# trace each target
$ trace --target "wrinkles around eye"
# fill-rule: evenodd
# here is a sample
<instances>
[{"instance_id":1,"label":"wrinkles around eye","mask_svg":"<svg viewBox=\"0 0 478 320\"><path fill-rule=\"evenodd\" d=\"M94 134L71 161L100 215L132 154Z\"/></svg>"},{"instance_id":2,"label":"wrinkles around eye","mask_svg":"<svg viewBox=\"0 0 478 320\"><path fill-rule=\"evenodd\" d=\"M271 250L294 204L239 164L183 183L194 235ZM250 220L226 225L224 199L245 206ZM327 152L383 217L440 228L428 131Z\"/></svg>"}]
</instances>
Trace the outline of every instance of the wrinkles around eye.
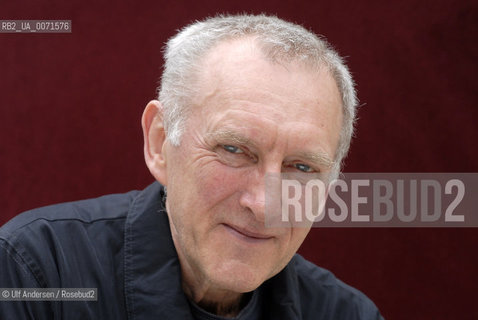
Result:
<instances>
[{"instance_id":1,"label":"wrinkles around eye","mask_svg":"<svg viewBox=\"0 0 478 320\"><path fill-rule=\"evenodd\" d=\"M225 151L224 157L227 162L234 162L234 166L241 163L245 160L249 161L256 162L256 160L254 156L245 150L237 146L227 144L223 144L219 146L221 150ZM302 163L293 163L285 166L295 167L295 169L305 173L312 173L317 171L310 166L306 164ZM234 157L234 155L241 156L238 158Z\"/></svg>"},{"instance_id":2,"label":"wrinkles around eye","mask_svg":"<svg viewBox=\"0 0 478 320\"><path fill-rule=\"evenodd\" d=\"M245 165L249 165L257 162L257 158L251 153L246 149L234 145L226 144L221 144L216 147L216 151L224 163L233 167L240 167Z\"/></svg>"}]
</instances>

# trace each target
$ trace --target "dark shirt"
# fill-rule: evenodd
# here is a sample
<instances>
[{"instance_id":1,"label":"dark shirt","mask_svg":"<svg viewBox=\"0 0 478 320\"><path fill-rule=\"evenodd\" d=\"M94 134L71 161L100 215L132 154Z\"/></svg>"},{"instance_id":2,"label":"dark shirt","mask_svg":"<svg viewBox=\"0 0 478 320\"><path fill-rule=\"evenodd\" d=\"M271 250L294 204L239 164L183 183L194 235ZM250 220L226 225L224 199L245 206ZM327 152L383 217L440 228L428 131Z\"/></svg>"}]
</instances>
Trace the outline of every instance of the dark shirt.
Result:
<instances>
[{"instance_id":1,"label":"dark shirt","mask_svg":"<svg viewBox=\"0 0 478 320\"><path fill-rule=\"evenodd\" d=\"M247 304L240 312L236 317L232 318L227 318L212 314L201 308L196 304L190 300L189 300L193 317L196 320L226 320L230 319L237 320L262 320L262 306L261 295L260 290L255 290Z\"/></svg>"},{"instance_id":2,"label":"dark shirt","mask_svg":"<svg viewBox=\"0 0 478 320\"><path fill-rule=\"evenodd\" d=\"M0 229L0 288L98 288L98 301L0 301L0 319L194 319L190 304L181 287L180 265L172 240L164 204L164 188L158 183L154 183L144 190L45 207L26 212L14 218ZM295 255L288 265L278 274L259 286L261 318L274 320L317 319L351 320L356 319L381 319L377 308L365 295L336 279L331 273L308 262L299 255Z\"/></svg>"}]
</instances>

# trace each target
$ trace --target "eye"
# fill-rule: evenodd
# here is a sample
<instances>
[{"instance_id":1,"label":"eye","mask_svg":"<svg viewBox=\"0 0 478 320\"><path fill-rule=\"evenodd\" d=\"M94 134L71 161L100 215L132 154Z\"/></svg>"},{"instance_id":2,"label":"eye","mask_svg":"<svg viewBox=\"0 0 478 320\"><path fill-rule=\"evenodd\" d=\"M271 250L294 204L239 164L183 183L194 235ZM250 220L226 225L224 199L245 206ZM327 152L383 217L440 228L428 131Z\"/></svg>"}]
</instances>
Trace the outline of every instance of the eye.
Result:
<instances>
[{"instance_id":1,"label":"eye","mask_svg":"<svg viewBox=\"0 0 478 320\"><path fill-rule=\"evenodd\" d=\"M297 163L293 165L294 167L303 172L310 173L308 172L312 172L315 170L313 169L309 166L305 164L299 163Z\"/></svg>"},{"instance_id":2,"label":"eye","mask_svg":"<svg viewBox=\"0 0 478 320\"><path fill-rule=\"evenodd\" d=\"M238 147L230 145L223 145L224 150L225 150L231 153L236 154L240 154L245 152Z\"/></svg>"}]
</instances>

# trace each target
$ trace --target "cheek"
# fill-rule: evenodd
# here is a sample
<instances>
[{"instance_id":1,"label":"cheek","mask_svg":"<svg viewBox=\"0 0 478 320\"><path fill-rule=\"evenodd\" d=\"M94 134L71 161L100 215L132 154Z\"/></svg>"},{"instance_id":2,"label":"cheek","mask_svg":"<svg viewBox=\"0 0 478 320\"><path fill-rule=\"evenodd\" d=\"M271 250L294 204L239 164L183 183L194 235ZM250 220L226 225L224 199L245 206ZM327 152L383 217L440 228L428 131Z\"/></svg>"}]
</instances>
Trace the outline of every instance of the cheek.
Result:
<instances>
[{"instance_id":1,"label":"cheek","mask_svg":"<svg viewBox=\"0 0 478 320\"><path fill-rule=\"evenodd\" d=\"M241 170L239 169L232 168L218 162L213 162L201 170L197 177L198 183L198 194L200 198L206 200L212 205L214 205L234 195L240 191L242 183L241 182L243 174L241 174Z\"/></svg>"}]
</instances>

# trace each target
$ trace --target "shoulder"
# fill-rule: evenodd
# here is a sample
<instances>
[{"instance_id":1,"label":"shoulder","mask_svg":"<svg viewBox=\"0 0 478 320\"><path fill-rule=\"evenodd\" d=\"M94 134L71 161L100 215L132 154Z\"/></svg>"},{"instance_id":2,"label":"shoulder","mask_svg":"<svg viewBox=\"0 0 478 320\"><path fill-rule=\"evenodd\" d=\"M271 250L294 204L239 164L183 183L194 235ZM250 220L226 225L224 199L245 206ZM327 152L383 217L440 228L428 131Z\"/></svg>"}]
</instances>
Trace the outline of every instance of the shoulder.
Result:
<instances>
[{"instance_id":1,"label":"shoulder","mask_svg":"<svg viewBox=\"0 0 478 320\"><path fill-rule=\"evenodd\" d=\"M59 222L65 222L91 224L96 222L105 220L124 219L128 211L130 204L139 191L132 191L127 193L107 195L96 198L71 202L62 203L43 207L24 212L15 217L0 228L0 237L15 234L23 229L38 225Z\"/></svg>"},{"instance_id":2,"label":"shoulder","mask_svg":"<svg viewBox=\"0 0 478 320\"><path fill-rule=\"evenodd\" d=\"M62 238L70 239L80 229L86 231L86 233L76 235L84 235L85 236L99 228L114 224L114 221L121 221L125 220L130 206L139 191L132 191L127 193L107 195L97 198L64 203L47 206L27 211L22 213L15 217L0 228L0 239L10 244L14 244L20 240L24 242L32 242L40 244L40 239L47 240L59 240Z\"/></svg>"},{"instance_id":3,"label":"shoulder","mask_svg":"<svg viewBox=\"0 0 478 320\"><path fill-rule=\"evenodd\" d=\"M74 230L89 228L93 230L97 227L101 227L105 225L110 225L114 221L120 221L125 219L130 205L139 191L132 191L127 193L107 195L97 198L64 203L47 206L27 211L22 213L15 217L0 228L0 239L11 244L19 240L28 240L35 241L40 237L52 237L54 233L56 238L71 237Z\"/></svg>"},{"instance_id":4,"label":"shoulder","mask_svg":"<svg viewBox=\"0 0 478 320\"><path fill-rule=\"evenodd\" d=\"M301 312L305 319L382 319L378 310L374 303L364 294L360 291L346 284L334 276L331 272L312 263L306 260L301 256L296 254L291 262L295 270L297 278L297 286L301 303Z\"/></svg>"},{"instance_id":5,"label":"shoulder","mask_svg":"<svg viewBox=\"0 0 478 320\"><path fill-rule=\"evenodd\" d=\"M108 264L115 256L110 257L105 253L122 251L124 225L129 208L139 191L134 191L123 194L108 195L97 198L65 203L48 206L28 211L17 216L0 228L0 264L10 266L19 270L24 270L23 274L32 274L40 286L60 285L59 281L73 272L80 272L93 267L93 262L101 266Z\"/></svg>"}]
</instances>

